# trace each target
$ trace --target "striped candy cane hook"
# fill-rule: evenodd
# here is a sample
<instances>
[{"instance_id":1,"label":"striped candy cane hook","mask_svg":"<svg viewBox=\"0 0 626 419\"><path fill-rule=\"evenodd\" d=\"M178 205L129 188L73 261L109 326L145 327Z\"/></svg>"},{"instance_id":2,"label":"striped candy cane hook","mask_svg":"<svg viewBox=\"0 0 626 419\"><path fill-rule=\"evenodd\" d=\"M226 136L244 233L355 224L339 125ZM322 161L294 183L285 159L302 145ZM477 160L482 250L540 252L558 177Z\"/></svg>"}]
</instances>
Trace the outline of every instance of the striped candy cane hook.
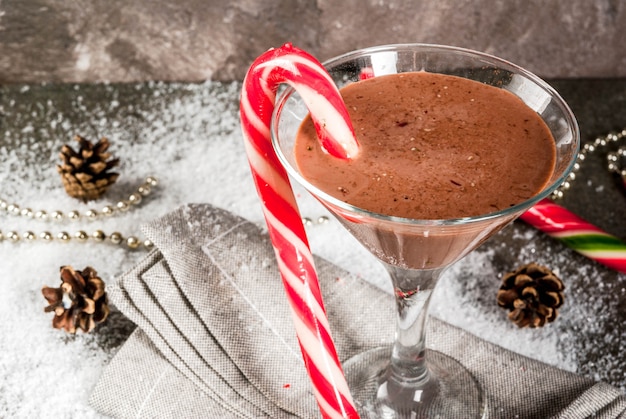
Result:
<instances>
[{"instance_id":1,"label":"striped candy cane hook","mask_svg":"<svg viewBox=\"0 0 626 419\"><path fill-rule=\"evenodd\" d=\"M332 340L315 267L302 221L286 171L280 163L272 146L270 136L270 125L277 89L281 83L288 83L300 94L309 110L323 147L331 154L339 158L348 159L358 154L358 147L349 117L337 88L321 64L309 54L294 47L289 43L280 48L271 50L262 55L252 64L245 78L241 96L240 115L248 159L260 199L291 311L305 365L315 392L318 404L324 418L359 418L355 407Z\"/></svg>"}]
</instances>

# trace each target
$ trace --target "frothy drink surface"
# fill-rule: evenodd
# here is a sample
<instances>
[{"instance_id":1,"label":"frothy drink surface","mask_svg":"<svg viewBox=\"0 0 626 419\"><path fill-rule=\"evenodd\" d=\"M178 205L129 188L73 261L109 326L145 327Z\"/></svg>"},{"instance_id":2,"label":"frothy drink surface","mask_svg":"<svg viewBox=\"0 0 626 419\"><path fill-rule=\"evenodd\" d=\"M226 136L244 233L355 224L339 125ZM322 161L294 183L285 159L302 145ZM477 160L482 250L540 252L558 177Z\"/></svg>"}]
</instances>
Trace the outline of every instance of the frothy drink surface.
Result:
<instances>
[{"instance_id":1,"label":"frothy drink surface","mask_svg":"<svg viewBox=\"0 0 626 419\"><path fill-rule=\"evenodd\" d=\"M538 115L518 98L505 90L458 77L422 72L413 72L376 77L348 85L341 92L350 114L361 149L357 157L349 161L334 158L322 150L310 119L304 120L296 141L296 160L302 175L321 190L352 205L377 213L415 219L446 219L482 215L507 208L534 196L546 185L555 165L555 143L548 128Z\"/></svg>"}]
</instances>

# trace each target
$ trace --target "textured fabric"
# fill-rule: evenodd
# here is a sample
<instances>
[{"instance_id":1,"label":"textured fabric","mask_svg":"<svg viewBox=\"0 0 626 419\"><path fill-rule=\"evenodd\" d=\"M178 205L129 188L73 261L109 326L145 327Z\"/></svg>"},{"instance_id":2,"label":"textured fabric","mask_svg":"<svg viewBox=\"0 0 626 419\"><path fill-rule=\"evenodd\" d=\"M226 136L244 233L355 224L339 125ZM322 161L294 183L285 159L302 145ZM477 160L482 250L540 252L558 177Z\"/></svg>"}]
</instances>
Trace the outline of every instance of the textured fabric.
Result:
<instances>
[{"instance_id":1,"label":"textured fabric","mask_svg":"<svg viewBox=\"0 0 626 419\"><path fill-rule=\"evenodd\" d=\"M137 324L138 328L107 367L91 396L91 404L103 413L116 417L238 417L313 418L319 415L302 360L270 243L266 235L255 225L209 205L188 205L144 227L145 235L155 243L155 250L109 288L110 300L126 315ZM568 373L500 348L432 317L429 323L428 347L448 354L465 366L481 385L486 395L490 418L584 418L588 417L615 418L626 412L626 399L613 387ZM392 341L394 304L391 296L321 259L315 259L323 294L337 348L349 378L367 363L367 357L358 355Z\"/></svg>"}]
</instances>

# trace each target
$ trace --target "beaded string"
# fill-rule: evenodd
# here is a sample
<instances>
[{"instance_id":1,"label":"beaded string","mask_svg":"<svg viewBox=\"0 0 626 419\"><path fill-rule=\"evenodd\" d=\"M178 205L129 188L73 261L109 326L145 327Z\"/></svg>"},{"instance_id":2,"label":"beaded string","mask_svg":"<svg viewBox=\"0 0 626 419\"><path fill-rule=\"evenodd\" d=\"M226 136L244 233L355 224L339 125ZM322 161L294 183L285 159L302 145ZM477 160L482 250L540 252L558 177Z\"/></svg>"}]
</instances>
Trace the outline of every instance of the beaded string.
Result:
<instances>
[{"instance_id":1,"label":"beaded string","mask_svg":"<svg viewBox=\"0 0 626 419\"><path fill-rule=\"evenodd\" d=\"M604 149L611 144L615 144L626 138L626 128L618 132L612 132L602 137L597 137L593 143L588 143L584 145L578 155L572 170L567 178L552 194L552 200L560 200L570 188L572 183L576 178L582 164L588 156L600 149ZM618 174L621 178L623 183L626 183L626 167L622 166L620 161L626 157L626 147L621 147L615 152L611 152L607 153L607 168L610 172Z\"/></svg>"},{"instance_id":2,"label":"beaded string","mask_svg":"<svg viewBox=\"0 0 626 419\"><path fill-rule=\"evenodd\" d=\"M622 163L626 161L626 146L622 146L617 151L608 153L607 155L608 167L609 171L618 174L621 178L623 184L626 188L626 165L623 166Z\"/></svg>"},{"instance_id":3,"label":"beaded string","mask_svg":"<svg viewBox=\"0 0 626 419\"><path fill-rule=\"evenodd\" d=\"M75 221L82 220L93 221L98 219L102 216L109 217L128 211L137 206L146 198L159 183L155 176L150 176L125 200L120 200L115 205L107 204L99 211L90 208L83 213L73 209L66 214L57 210L50 212L43 210L34 211L29 208L21 208L17 203L10 203L4 199L0 198L0 213L5 213L9 215L37 219L43 221L54 221L61 222L65 220ZM74 240L81 242L86 242L91 238L94 242L124 245L133 250L141 248L149 249L154 245L148 240L141 240L134 236L124 237L119 231L108 234L98 229L89 234L83 230L79 230L71 234L65 231L60 232L55 235L48 231L44 231L38 234L32 231L27 231L21 234L15 231L4 233L0 230L0 241L8 240L12 242L17 242L21 240L31 241L39 239L47 242L54 241L67 242Z\"/></svg>"}]
</instances>

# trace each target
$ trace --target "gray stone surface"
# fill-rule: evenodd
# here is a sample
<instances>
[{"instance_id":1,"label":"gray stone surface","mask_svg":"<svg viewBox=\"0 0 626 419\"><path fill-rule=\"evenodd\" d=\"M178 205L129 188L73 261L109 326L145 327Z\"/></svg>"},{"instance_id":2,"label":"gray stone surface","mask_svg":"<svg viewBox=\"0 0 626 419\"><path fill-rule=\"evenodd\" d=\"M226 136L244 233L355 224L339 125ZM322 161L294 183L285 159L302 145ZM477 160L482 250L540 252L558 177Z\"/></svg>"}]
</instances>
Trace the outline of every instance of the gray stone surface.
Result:
<instances>
[{"instance_id":1,"label":"gray stone surface","mask_svg":"<svg viewBox=\"0 0 626 419\"><path fill-rule=\"evenodd\" d=\"M544 77L626 77L626 0L420 0L278 0L274 1L254 0L132 0L0 0L0 83L55 81L86 82L99 81L178 80L182 81L217 80L240 80L252 60L265 50L288 41L310 51L322 60L356 48L387 43L418 42L450 44L485 51L513 61Z\"/></svg>"}]
</instances>

